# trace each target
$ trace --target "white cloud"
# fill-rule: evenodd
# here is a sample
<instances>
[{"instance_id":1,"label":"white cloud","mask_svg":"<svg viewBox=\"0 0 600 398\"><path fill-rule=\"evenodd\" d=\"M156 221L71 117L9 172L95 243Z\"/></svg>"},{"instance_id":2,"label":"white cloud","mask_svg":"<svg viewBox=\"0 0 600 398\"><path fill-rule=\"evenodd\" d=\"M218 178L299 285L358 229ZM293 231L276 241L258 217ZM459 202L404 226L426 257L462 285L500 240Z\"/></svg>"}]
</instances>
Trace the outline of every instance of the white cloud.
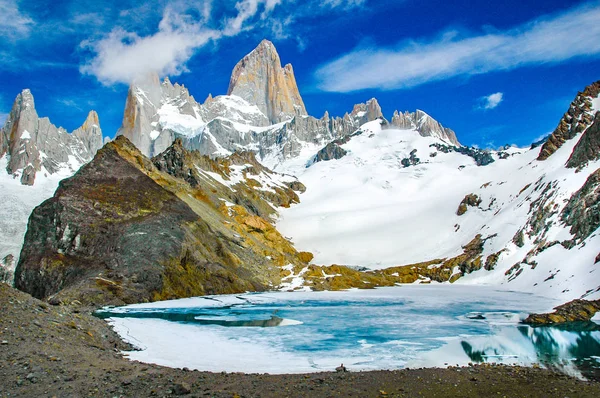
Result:
<instances>
[{"instance_id":1,"label":"white cloud","mask_svg":"<svg viewBox=\"0 0 600 398\"><path fill-rule=\"evenodd\" d=\"M4 37L12 39L17 39L28 35L33 24L33 20L20 12L17 1L13 0L0 0L0 37Z\"/></svg>"},{"instance_id":2,"label":"white cloud","mask_svg":"<svg viewBox=\"0 0 600 398\"><path fill-rule=\"evenodd\" d=\"M272 11L280 2L279 0L241 0L235 3L236 16L225 20L222 29L208 28L208 21L210 14L210 2L206 2L201 8L201 17L197 18L198 13L192 14L188 13L190 6L184 1L171 4L165 8L156 33L150 35L142 36L121 28L115 28L107 36L95 41L84 41L81 47L92 50L94 57L79 68L82 73L92 75L104 84L129 83L138 78L154 73L175 76L187 71L185 64L197 50L212 40L234 36L253 27L249 22L259 16L261 9L260 19L267 13Z\"/></svg>"},{"instance_id":3,"label":"white cloud","mask_svg":"<svg viewBox=\"0 0 600 398\"><path fill-rule=\"evenodd\" d=\"M386 89L406 88L432 81L440 80L462 75L472 75L501 70L507 70L531 64L548 64L562 62L575 57L596 57L600 55L600 4L595 1L584 6L571 9L559 15L547 16L509 30L477 35L462 35L456 32L446 32L433 40L407 40L394 49L358 48L319 68L315 75L322 90L334 92L347 92L369 88Z\"/></svg>"},{"instance_id":4,"label":"white cloud","mask_svg":"<svg viewBox=\"0 0 600 398\"><path fill-rule=\"evenodd\" d=\"M503 93L501 92L497 92L484 97L480 98L480 104L479 109L490 110L496 108L503 100Z\"/></svg>"},{"instance_id":5,"label":"white cloud","mask_svg":"<svg viewBox=\"0 0 600 398\"><path fill-rule=\"evenodd\" d=\"M0 111L0 126L1 128L4 124L8 116L8 114L6 113L1 113Z\"/></svg>"}]
</instances>

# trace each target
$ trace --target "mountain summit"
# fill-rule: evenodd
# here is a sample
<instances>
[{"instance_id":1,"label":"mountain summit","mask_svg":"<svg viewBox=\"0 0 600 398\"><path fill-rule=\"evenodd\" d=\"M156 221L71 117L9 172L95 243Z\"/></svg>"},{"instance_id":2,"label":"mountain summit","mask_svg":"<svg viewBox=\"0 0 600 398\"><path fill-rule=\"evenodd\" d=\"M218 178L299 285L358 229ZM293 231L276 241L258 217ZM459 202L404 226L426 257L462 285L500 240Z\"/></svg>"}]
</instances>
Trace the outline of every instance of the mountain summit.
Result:
<instances>
[{"instance_id":1,"label":"mountain summit","mask_svg":"<svg viewBox=\"0 0 600 398\"><path fill-rule=\"evenodd\" d=\"M273 43L264 39L253 51L248 54L234 67L229 84L227 95L236 95L257 106L273 124L288 120L297 115L308 115L298 89L291 63L282 68L280 58Z\"/></svg>"}]
</instances>

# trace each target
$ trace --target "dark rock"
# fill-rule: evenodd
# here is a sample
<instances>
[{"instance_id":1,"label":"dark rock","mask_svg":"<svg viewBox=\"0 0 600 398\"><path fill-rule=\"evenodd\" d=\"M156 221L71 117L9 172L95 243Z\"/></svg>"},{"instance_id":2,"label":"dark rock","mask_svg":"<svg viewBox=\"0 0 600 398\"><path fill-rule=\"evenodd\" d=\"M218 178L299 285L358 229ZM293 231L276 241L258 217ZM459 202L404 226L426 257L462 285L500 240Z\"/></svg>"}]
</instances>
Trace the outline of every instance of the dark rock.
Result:
<instances>
[{"instance_id":1,"label":"dark rock","mask_svg":"<svg viewBox=\"0 0 600 398\"><path fill-rule=\"evenodd\" d=\"M27 185L31 186L33 185L35 180L36 172L35 168L30 164L29 163L23 170L20 181L22 185Z\"/></svg>"},{"instance_id":2,"label":"dark rock","mask_svg":"<svg viewBox=\"0 0 600 398\"><path fill-rule=\"evenodd\" d=\"M471 157L475 162L479 166L485 166L495 162L491 154L488 150L482 150L475 148L461 146L459 147L435 143L430 145L430 147L434 147L439 151L445 153L456 152Z\"/></svg>"},{"instance_id":3,"label":"dark rock","mask_svg":"<svg viewBox=\"0 0 600 398\"><path fill-rule=\"evenodd\" d=\"M338 367L335 368L336 372L347 372L347 368L343 365L343 363Z\"/></svg>"},{"instance_id":4,"label":"dark rock","mask_svg":"<svg viewBox=\"0 0 600 398\"><path fill-rule=\"evenodd\" d=\"M600 159L600 112L596 112L595 118L591 126L585 131L577 144L574 148L570 157L566 165L569 168L575 168L580 169L586 166L590 162Z\"/></svg>"},{"instance_id":5,"label":"dark rock","mask_svg":"<svg viewBox=\"0 0 600 398\"><path fill-rule=\"evenodd\" d=\"M191 387L185 382L180 382L182 383L177 383L172 386L171 390L173 395L186 395L191 393Z\"/></svg>"},{"instance_id":6,"label":"dark rock","mask_svg":"<svg viewBox=\"0 0 600 398\"><path fill-rule=\"evenodd\" d=\"M577 299L556 307L554 308L554 313L540 314L531 314L522 322L524 323L536 326L536 325L540 325L558 324L570 322L589 321L594 316L597 311L600 311L600 300L591 301L579 299Z\"/></svg>"},{"instance_id":7,"label":"dark rock","mask_svg":"<svg viewBox=\"0 0 600 398\"><path fill-rule=\"evenodd\" d=\"M347 154L347 151L340 146L335 142L331 142L325 146L325 147L318 151L314 158L312 163L323 161L327 161L341 158Z\"/></svg>"},{"instance_id":8,"label":"dark rock","mask_svg":"<svg viewBox=\"0 0 600 398\"><path fill-rule=\"evenodd\" d=\"M593 233L600 225L600 168L589 176L581 189L573 194L564 208L561 214L561 219L566 225L571 226L570 231L578 241L583 241Z\"/></svg>"},{"instance_id":9,"label":"dark rock","mask_svg":"<svg viewBox=\"0 0 600 398\"><path fill-rule=\"evenodd\" d=\"M459 205L456 214L460 216L466 213L466 212L468 208L467 206L476 207L480 205L482 201L479 197L478 195L470 193L472 194L470 194L465 195L465 196Z\"/></svg>"},{"instance_id":10,"label":"dark rock","mask_svg":"<svg viewBox=\"0 0 600 398\"><path fill-rule=\"evenodd\" d=\"M417 149L413 149L410 153L410 157L408 158L403 158L401 161L402 166L405 168L407 167L416 165L420 163L420 159L416 156Z\"/></svg>"}]
</instances>

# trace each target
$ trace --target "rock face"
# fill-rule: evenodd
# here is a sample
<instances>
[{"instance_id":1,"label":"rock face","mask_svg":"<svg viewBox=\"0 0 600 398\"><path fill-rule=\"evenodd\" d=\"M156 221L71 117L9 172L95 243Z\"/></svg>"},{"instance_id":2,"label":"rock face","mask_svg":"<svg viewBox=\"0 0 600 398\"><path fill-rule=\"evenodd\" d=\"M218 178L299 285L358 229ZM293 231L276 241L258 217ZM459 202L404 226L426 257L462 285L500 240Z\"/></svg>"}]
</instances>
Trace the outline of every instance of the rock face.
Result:
<instances>
[{"instance_id":1,"label":"rock face","mask_svg":"<svg viewBox=\"0 0 600 398\"><path fill-rule=\"evenodd\" d=\"M460 147L461 145L458 140L454 131L441 125L440 123L424 112L418 109L416 112L410 113L407 111L403 113L396 111L394 113L390 125L393 128L409 130L415 130L419 132L421 136L428 137L436 137L453 145Z\"/></svg>"},{"instance_id":2,"label":"rock face","mask_svg":"<svg viewBox=\"0 0 600 398\"><path fill-rule=\"evenodd\" d=\"M600 168L588 177L582 188L573 194L569 201L561 213L561 220L567 225L571 227L570 232L573 234L576 241L580 242L584 240L594 232L600 225Z\"/></svg>"},{"instance_id":3,"label":"rock face","mask_svg":"<svg viewBox=\"0 0 600 398\"><path fill-rule=\"evenodd\" d=\"M590 162L600 159L600 112L596 112L594 120L592 124L583 134L573 151L567 163L567 167L580 169L585 166Z\"/></svg>"},{"instance_id":4,"label":"rock face","mask_svg":"<svg viewBox=\"0 0 600 398\"><path fill-rule=\"evenodd\" d=\"M600 310L600 300L591 301L579 299L577 299L554 308L556 310L552 313L546 314L531 314L522 322L527 324L543 326L544 325L558 324L570 322L581 322L590 321L596 312Z\"/></svg>"},{"instance_id":5,"label":"rock face","mask_svg":"<svg viewBox=\"0 0 600 398\"><path fill-rule=\"evenodd\" d=\"M267 40L263 40L254 50L247 55L234 67L231 77L227 94L241 97L249 103L256 105L269 120L273 124L288 120L295 116L308 115L298 89L291 63L282 68L279 56L273 44Z\"/></svg>"},{"instance_id":6,"label":"rock face","mask_svg":"<svg viewBox=\"0 0 600 398\"><path fill-rule=\"evenodd\" d=\"M16 98L11 111L3 127L0 131L0 157L8 154L8 162L6 171L16 177L20 177L21 183L25 185L33 185L37 173L41 171L51 174L55 173L62 167L76 167L90 160L102 145L102 134L96 112L91 111L82 127L69 134L64 129L55 127L47 118L39 118L35 109L34 97L29 90L23 90Z\"/></svg>"},{"instance_id":7,"label":"rock face","mask_svg":"<svg viewBox=\"0 0 600 398\"><path fill-rule=\"evenodd\" d=\"M287 206L298 198L289 186L298 184L294 178L276 175L259 165L252 154L240 154L218 162L200 154L187 152L179 139L162 154L151 160L143 156L123 135L100 150L92 161L84 166L72 177L62 181L54 196L35 209L30 218L23 248L15 274L15 286L37 297L56 302L80 301L89 305L120 304L200 295L262 290L278 284L285 272L279 267L289 264L301 266L303 262L292 245L275 230L270 221L275 206Z\"/></svg>"},{"instance_id":8,"label":"rock face","mask_svg":"<svg viewBox=\"0 0 600 398\"><path fill-rule=\"evenodd\" d=\"M573 138L578 134L586 130L592 123L594 119L594 114L592 101L600 96L600 80L586 87L583 92L578 93L568 110L563 116L554 132L548 137L547 141L543 144L537 159L544 160L550 156L568 140Z\"/></svg>"}]
</instances>

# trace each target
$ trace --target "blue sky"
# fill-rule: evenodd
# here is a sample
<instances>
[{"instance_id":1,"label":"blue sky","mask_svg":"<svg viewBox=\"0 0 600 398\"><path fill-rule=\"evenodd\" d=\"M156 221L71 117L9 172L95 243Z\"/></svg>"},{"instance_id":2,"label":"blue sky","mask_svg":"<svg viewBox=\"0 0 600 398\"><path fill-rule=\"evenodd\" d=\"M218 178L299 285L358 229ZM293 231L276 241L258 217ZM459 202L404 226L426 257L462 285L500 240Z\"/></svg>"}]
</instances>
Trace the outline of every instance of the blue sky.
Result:
<instances>
[{"instance_id":1,"label":"blue sky","mask_svg":"<svg viewBox=\"0 0 600 398\"><path fill-rule=\"evenodd\" d=\"M355 104L376 96L389 119L393 111L422 109L455 131L463 144L493 148L507 143L525 145L552 131L577 92L600 77L600 1L471 1L273 0L192 1L186 0L145 2L130 0L26 1L0 0L0 121L4 120L16 95L25 87L33 91L39 116L49 116L52 122L71 130L81 125L90 109L98 111L104 134L113 137L121 122L128 84L136 76L154 70L188 87L192 95L202 102L208 93L225 95L233 66L265 37L274 42L284 63L292 63L309 114L319 117L326 111L341 116Z\"/></svg>"}]
</instances>

